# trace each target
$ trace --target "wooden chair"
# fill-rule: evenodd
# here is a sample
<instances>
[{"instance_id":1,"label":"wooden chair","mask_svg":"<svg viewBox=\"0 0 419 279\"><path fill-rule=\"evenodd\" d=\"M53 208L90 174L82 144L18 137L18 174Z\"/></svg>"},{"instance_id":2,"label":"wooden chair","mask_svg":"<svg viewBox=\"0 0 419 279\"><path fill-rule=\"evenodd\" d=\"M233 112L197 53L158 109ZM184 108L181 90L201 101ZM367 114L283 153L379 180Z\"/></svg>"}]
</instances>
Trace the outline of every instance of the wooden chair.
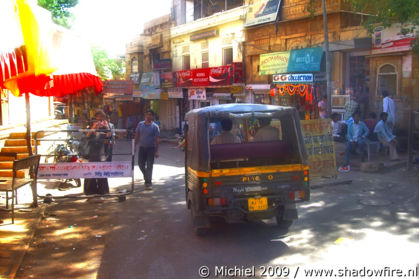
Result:
<instances>
[{"instance_id":1,"label":"wooden chair","mask_svg":"<svg viewBox=\"0 0 419 279\"><path fill-rule=\"evenodd\" d=\"M0 181L0 191L6 192L6 208L8 208L8 201L9 199L8 192L12 193L11 201L12 199L12 223L14 223L14 208L15 202L17 205L17 190L22 187L30 183L32 184L33 204L35 207L37 204L37 195L36 191L37 185L37 174L40 158L40 154L32 156L17 160L15 159L13 162L13 174L12 178L2 178ZM22 178L18 178L17 174L19 170L23 170L24 169L32 170L33 172L28 177ZM4 153L0 153L0 156L10 156L11 154Z\"/></svg>"}]
</instances>

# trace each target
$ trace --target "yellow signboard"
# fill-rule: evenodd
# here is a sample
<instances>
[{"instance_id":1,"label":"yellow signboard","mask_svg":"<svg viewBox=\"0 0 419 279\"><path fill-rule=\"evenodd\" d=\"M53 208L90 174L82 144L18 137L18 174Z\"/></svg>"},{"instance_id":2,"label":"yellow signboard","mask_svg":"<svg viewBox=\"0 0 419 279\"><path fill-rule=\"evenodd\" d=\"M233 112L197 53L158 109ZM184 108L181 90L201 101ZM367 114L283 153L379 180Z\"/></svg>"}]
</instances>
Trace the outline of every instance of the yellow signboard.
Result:
<instances>
[{"instance_id":1,"label":"yellow signboard","mask_svg":"<svg viewBox=\"0 0 419 279\"><path fill-rule=\"evenodd\" d=\"M308 155L310 170L310 174L314 176L337 176L335 151L330 120L328 119L318 119L316 120L304 120L300 121L303 134L305 147Z\"/></svg>"},{"instance_id":2,"label":"yellow signboard","mask_svg":"<svg viewBox=\"0 0 419 279\"><path fill-rule=\"evenodd\" d=\"M289 62L290 55L291 51L285 51L287 52L283 52L269 53L260 55L260 64L259 75L269 75L274 74L287 73L287 70Z\"/></svg>"},{"instance_id":3,"label":"yellow signboard","mask_svg":"<svg viewBox=\"0 0 419 279\"><path fill-rule=\"evenodd\" d=\"M168 100L169 99L168 92L163 91L163 92L160 93L160 100Z\"/></svg>"},{"instance_id":4,"label":"yellow signboard","mask_svg":"<svg viewBox=\"0 0 419 279\"><path fill-rule=\"evenodd\" d=\"M239 94L243 93L243 87L241 86L231 86L230 89L230 93L235 94Z\"/></svg>"}]
</instances>

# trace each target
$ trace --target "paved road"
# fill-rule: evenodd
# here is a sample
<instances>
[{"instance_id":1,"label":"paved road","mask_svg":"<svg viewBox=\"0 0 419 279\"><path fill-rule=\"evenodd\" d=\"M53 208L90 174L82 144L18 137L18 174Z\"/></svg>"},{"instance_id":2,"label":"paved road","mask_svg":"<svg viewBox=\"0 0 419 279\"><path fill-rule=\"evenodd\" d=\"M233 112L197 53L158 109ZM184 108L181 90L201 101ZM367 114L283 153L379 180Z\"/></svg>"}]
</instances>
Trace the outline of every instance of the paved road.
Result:
<instances>
[{"instance_id":1,"label":"paved road","mask_svg":"<svg viewBox=\"0 0 419 279\"><path fill-rule=\"evenodd\" d=\"M355 183L314 190L310 202L299 206L300 219L294 224L288 234L278 229L273 221L227 225L220 222L215 224L209 234L203 238L195 236L192 229L189 212L186 208L184 198L183 153L170 144L163 144L160 154L155 166L155 179L152 191L145 191L137 180L138 191L121 204L111 199L97 205L80 201L62 201L48 208L48 216L39 231L29 254L25 259L18 277L25 278L32 276L39 278L54 277L58 271L61 277L106 278L198 278L198 267L205 265L213 272L215 266L246 267L265 265L288 266L294 269L311 264L352 264L357 263L369 264L389 262L393 264L414 264L418 262L417 253L419 249L419 191L417 184L418 174L399 170L381 174L363 174L352 172L347 176L353 178ZM139 178L138 168L135 176Z\"/></svg>"}]
</instances>

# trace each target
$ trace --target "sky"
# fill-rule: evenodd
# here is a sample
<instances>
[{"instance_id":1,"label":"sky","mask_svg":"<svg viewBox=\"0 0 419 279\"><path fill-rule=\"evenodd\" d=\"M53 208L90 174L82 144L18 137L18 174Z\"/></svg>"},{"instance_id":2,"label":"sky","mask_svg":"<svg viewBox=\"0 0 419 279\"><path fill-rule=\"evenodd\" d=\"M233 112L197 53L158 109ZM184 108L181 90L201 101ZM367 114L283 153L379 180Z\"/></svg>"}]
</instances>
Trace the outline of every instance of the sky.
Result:
<instances>
[{"instance_id":1,"label":"sky","mask_svg":"<svg viewBox=\"0 0 419 279\"><path fill-rule=\"evenodd\" d=\"M75 21L72 29L83 36L91 45L99 46L105 49L111 57L125 54L125 44L137 35L142 33L144 23L157 17L169 14L171 6L172 0L79 0L79 4L71 10L75 16Z\"/></svg>"}]
</instances>

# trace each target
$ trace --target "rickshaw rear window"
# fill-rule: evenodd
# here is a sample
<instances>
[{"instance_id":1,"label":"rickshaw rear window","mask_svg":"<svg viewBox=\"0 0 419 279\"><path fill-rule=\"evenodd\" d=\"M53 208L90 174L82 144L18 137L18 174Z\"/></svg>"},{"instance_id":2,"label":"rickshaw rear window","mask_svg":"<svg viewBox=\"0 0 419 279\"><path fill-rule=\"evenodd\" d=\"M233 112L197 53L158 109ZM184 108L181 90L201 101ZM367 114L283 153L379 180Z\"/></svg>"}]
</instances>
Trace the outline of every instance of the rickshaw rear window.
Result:
<instances>
[{"instance_id":1,"label":"rickshaw rear window","mask_svg":"<svg viewBox=\"0 0 419 279\"><path fill-rule=\"evenodd\" d=\"M298 163L301 161L293 119L288 114L283 117L277 118L264 116L258 117L239 117L217 118L211 119L209 125L209 138L211 162L212 168L219 168L251 166L279 164Z\"/></svg>"}]
</instances>

